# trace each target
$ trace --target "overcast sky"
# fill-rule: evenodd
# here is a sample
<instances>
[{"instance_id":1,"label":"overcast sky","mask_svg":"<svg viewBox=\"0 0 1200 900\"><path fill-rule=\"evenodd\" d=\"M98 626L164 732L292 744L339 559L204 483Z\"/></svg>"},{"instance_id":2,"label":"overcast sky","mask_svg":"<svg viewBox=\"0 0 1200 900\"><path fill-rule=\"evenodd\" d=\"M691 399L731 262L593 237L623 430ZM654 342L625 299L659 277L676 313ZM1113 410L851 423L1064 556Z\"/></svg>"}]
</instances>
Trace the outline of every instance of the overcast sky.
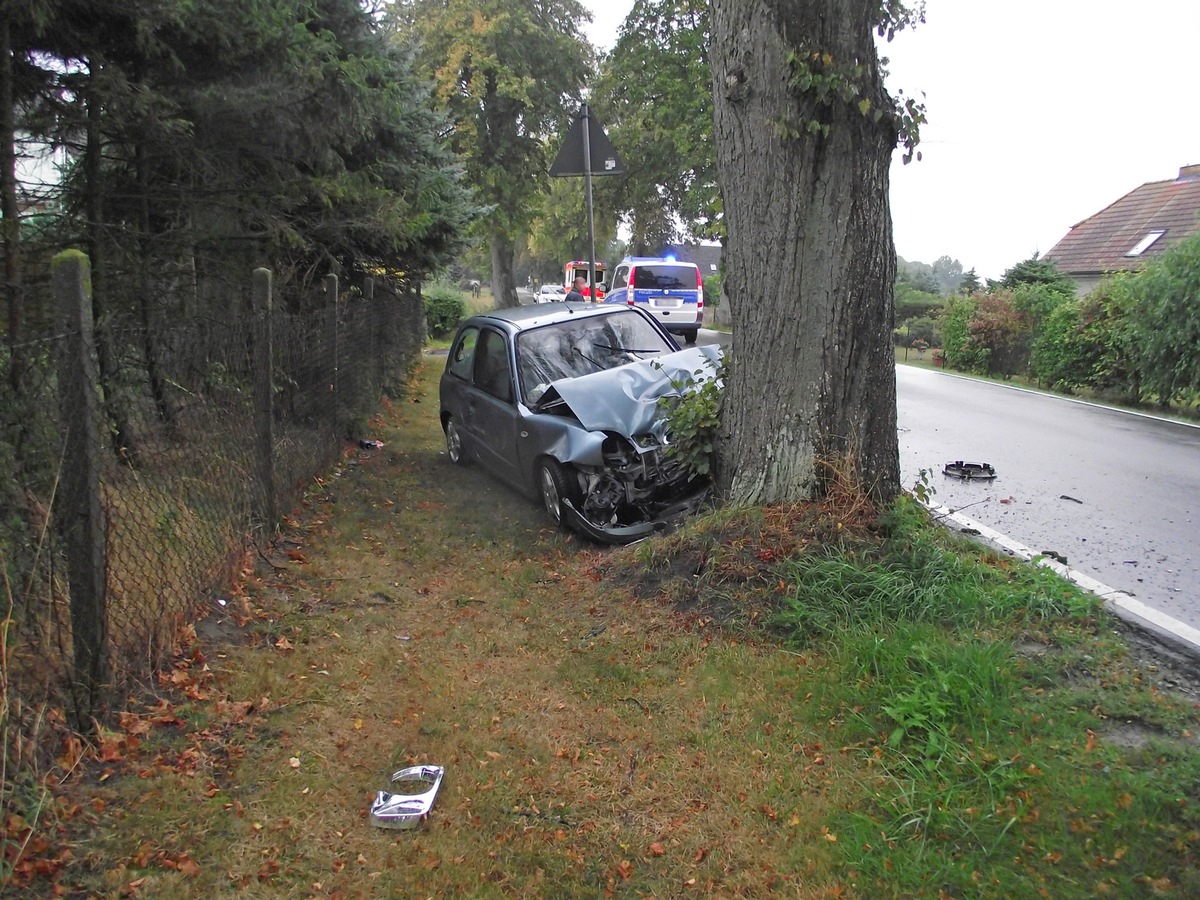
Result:
<instances>
[{"instance_id":1,"label":"overcast sky","mask_svg":"<svg viewBox=\"0 0 1200 900\"><path fill-rule=\"evenodd\" d=\"M1196 0L1008 0L1001 4L969 0L927 0L927 24L901 34L880 52L890 58L888 88L925 96L929 123L922 128L921 161L902 166L897 153L892 171L891 205L898 253L906 259L927 262L947 254L984 277L999 277L1006 268L1036 252L1045 253L1076 223L1096 213L1144 182L1175 179L1181 166L1200 163L1200 116L1196 108L1197 59ZM609 48L633 0L584 0L595 16L591 32L596 43Z\"/></svg>"}]
</instances>

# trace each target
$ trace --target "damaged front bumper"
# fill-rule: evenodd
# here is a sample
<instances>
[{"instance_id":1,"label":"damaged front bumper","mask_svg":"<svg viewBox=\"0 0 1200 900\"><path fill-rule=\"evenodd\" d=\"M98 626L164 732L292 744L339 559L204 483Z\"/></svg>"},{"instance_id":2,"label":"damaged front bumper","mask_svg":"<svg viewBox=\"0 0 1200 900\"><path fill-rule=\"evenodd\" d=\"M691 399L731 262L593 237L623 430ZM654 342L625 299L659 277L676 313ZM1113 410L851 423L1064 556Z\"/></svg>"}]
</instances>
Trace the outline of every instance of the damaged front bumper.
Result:
<instances>
[{"instance_id":1,"label":"damaged front bumper","mask_svg":"<svg viewBox=\"0 0 1200 900\"><path fill-rule=\"evenodd\" d=\"M708 496L709 486L705 484L658 511L646 520L631 524L617 524L603 525L592 522L568 499L562 500L563 524L599 543L614 545L626 545L643 539L657 532L670 530L678 525L680 521L693 514L702 506Z\"/></svg>"}]
</instances>

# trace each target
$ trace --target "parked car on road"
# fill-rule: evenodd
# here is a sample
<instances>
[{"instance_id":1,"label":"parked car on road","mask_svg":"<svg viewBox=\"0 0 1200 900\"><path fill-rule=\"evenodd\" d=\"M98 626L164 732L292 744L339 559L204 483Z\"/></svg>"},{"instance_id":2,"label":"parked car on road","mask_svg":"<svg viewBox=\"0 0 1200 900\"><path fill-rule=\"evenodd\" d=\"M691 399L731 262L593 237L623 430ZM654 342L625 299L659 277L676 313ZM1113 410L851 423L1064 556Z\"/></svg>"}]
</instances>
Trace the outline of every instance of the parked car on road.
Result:
<instances>
[{"instance_id":1,"label":"parked car on road","mask_svg":"<svg viewBox=\"0 0 1200 900\"><path fill-rule=\"evenodd\" d=\"M626 543L648 534L692 510L702 501L706 486L667 453L668 438L658 399L680 394L680 384L697 382L715 373L721 350L713 345L682 350L652 316L640 309L575 302L494 310L467 318L455 335L440 384L440 414L450 461L461 466L474 461L518 490L539 498L552 520L601 542Z\"/></svg>"},{"instance_id":2,"label":"parked car on road","mask_svg":"<svg viewBox=\"0 0 1200 900\"><path fill-rule=\"evenodd\" d=\"M556 302L563 300L566 292L562 285L552 284L545 284L540 287L535 299L537 303Z\"/></svg>"}]
</instances>

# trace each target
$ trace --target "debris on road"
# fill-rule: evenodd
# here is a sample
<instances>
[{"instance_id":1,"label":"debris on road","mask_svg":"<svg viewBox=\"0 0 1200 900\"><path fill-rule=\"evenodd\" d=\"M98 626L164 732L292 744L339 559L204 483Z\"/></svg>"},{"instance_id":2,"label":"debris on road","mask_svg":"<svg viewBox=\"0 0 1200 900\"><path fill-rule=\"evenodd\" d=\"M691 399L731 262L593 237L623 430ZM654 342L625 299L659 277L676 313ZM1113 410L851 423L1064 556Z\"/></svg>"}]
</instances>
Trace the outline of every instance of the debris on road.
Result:
<instances>
[{"instance_id":1,"label":"debris on road","mask_svg":"<svg viewBox=\"0 0 1200 900\"><path fill-rule=\"evenodd\" d=\"M945 475L958 478L965 481L974 480L993 480L996 476L995 469L988 463L965 462L961 459L946 464L943 470Z\"/></svg>"}]
</instances>

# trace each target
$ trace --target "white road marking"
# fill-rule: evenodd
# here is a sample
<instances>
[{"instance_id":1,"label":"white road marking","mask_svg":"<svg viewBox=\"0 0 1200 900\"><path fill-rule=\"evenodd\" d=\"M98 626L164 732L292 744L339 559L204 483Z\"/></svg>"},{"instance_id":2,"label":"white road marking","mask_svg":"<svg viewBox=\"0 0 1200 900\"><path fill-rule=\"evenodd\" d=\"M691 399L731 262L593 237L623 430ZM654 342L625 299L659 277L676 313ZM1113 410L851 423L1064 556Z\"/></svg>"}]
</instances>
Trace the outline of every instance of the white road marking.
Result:
<instances>
[{"instance_id":1,"label":"white road marking","mask_svg":"<svg viewBox=\"0 0 1200 900\"><path fill-rule=\"evenodd\" d=\"M939 521L951 521L962 529L970 529L969 534L978 536L1019 558L1050 569L1085 590L1098 596L1117 613L1137 620L1169 635L1194 655L1200 656L1200 630L1163 613L1143 603L1127 593L1111 587L1084 573L1043 554L1035 551L980 522L973 520L942 505L924 504Z\"/></svg>"}]
</instances>

